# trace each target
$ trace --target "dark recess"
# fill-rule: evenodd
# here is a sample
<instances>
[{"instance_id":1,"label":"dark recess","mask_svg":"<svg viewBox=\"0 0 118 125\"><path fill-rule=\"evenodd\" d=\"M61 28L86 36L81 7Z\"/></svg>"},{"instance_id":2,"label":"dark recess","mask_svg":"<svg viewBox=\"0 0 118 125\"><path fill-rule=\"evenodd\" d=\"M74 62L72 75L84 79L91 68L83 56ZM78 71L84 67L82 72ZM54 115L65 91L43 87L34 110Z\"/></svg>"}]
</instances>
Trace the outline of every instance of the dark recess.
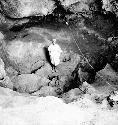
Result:
<instances>
[{"instance_id":1,"label":"dark recess","mask_svg":"<svg viewBox=\"0 0 118 125\"><path fill-rule=\"evenodd\" d=\"M22 30L26 28L28 28L32 26L39 26L43 27L41 26L47 27L45 26L49 27L48 26L52 27L50 26L55 26L60 27L57 25L61 25L65 24L66 20L66 15L74 14L68 9L66 9L68 10L64 9L60 2L60 1L55 0L55 5L57 6L51 14L41 17L42 16L31 16L26 18L18 19L19 21L25 19L29 19L29 22L25 23L21 25L18 24L13 26L13 27L10 28L10 31L17 32ZM12 20L12 18L6 17L8 18ZM13 20L15 20L14 18Z\"/></svg>"}]
</instances>

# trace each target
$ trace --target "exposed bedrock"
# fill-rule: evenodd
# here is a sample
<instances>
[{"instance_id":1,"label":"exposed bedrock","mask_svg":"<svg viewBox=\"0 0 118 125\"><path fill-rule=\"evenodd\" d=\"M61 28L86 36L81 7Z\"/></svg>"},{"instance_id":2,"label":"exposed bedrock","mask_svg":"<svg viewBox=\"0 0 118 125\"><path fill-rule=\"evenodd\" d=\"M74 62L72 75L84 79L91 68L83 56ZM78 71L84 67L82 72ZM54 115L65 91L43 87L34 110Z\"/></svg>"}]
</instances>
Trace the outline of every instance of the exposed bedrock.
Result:
<instances>
[{"instance_id":1,"label":"exposed bedrock","mask_svg":"<svg viewBox=\"0 0 118 125\"><path fill-rule=\"evenodd\" d=\"M71 5L75 5L73 4L78 5L79 5L81 9L81 7L87 7L83 5L88 5L89 6L91 4L96 2L96 0L59 0L63 6L68 7ZM86 9L88 8L83 8ZM99 1L100 0L98 0L98 1ZM78 8L78 9L79 9L80 8Z\"/></svg>"},{"instance_id":2,"label":"exposed bedrock","mask_svg":"<svg viewBox=\"0 0 118 125\"><path fill-rule=\"evenodd\" d=\"M14 78L15 79L11 81L15 84L13 86L15 87L13 89L19 92L24 93L31 93L36 91L41 87L40 83L41 85L41 81L39 77L36 76L38 75L32 74L24 74L20 75L18 77Z\"/></svg>"},{"instance_id":3,"label":"exposed bedrock","mask_svg":"<svg viewBox=\"0 0 118 125\"><path fill-rule=\"evenodd\" d=\"M115 14L117 17L118 15L118 1L116 0L102 0L103 6L102 7L105 11L107 13L111 12Z\"/></svg>"},{"instance_id":4,"label":"exposed bedrock","mask_svg":"<svg viewBox=\"0 0 118 125\"><path fill-rule=\"evenodd\" d=\"M97 11L102 7L101 5L101 1L93 0L24 0L26 1L22 0L1 0L0 3L1 8L0 9L2 14L3 14L7 17L18 19L21 18L33 16L45 16L52 13L55 9L56 8L60 8L60 7L66 9L64 10L69 10L73 12L83 12L92 10L93 11ZM60 13L62 10L60 9Z\"/></svg>"},{"instance_id":5,"label":"exposed bedrock","mask_svg":"<svg viewBox=\"0 0 118 125\"><path fill-rule=\"evenodd\" d=\"M25 73L30 73L34 71L34 70L39 68L43 66L44 64L45 59L46 61L45 54L44 45L43 43L44 41L41 37L39 43L37 39L37 41L33 40L33 37L32 40L28 41L27 39L18 39L8 42L6 46L4 48L5 53L6 51L7 59L11 65L15 67L15 68L20 74Z\"/></svg>"},{"instance_id":6,"label":"exposed bedrock","mask_svg":"<svg viewBox=\"0 0 118 125\"><path fill-rule=\"evenodd\" d=\"M105 12L106 14L110 12L116 14L114 15L118 16L118 11L117 13L118 7L118 1L116 0L60 0L61 3L63 7L68 8L72 11L75 12L80 12L84 11L83 12L87 10L88 11L92 10L93 11Z\"/></svg>"},{"instance_id":7,"label":"exposed bedrock","mask_svg":"<svg viewBox=\"0 0 118 125\"><path fill-rule=\"evenodd\" d=\"M79 13L83 14L87 16L89 15L89 17L91 13L97 11L101 11L102 7L102 3L101 0L60 0L61 4L65 9L68 9L72 12L78 14Z\"/></svg>"},{"instance_id":8,"label":"exposed bedrock","mask_svg":"<svg viewBox=\"0 0 118 125\"><path fill-rule=\"evenodd\" d=\"M8 37L5 36L5 39L0 43L2 44L1 48L0 55L3 60L5 64L5 69L7 77L8 78L3 80L5 81L1 81L1 86L10 88L16 91L24 93L24 92L28 93L32 93L36 92L35 94L39 95L44 95L44 96L48 94L52 95L59 94L70 89L72 89L68 87L74 83L74 76L72 76L72 73L75 69L80 61L80 55L76 54L72 51L72 46L70 34L62 30L63 31L55 31L50 29L44 28L34 28L36 27L25 30L24 32L20 32L19 34L14 34L14 33ZM49 54L47 50L47 47L52 43L52 39L57 39L57 44L61 47L63 51L60 57L60 59L61 63L56 67L56 71L52 70L52 66L51 66L49 58ZM12 35L18 36L15 38ZM48 91L47 94L44 92ZM47 85L46 90L45 89L45 85L46 87Z\"/></svg>"},{"instance_id":9,"label":"exposed bedrock","mask_svg":"<svg viewBox=\"0 0 118 125\"><path fill-rule=\"evenodd\" d=\"M113 36L116 30L114 29L115 25L113 20L108 18L100 13L100 14L93 13L91 18L89 18L89 13L88 16L82 15L78 15L71 13L64 15L64 18L60 19L62 12L57 11L59 12L56 17L54 14L57 12L55 8L55 12L46 16L42 19L36 18L35 15L30 14L24 16L34 16L27 20L15 20L18 26L14 27L11 29L7 29L7 31L3 31L4 35L1 41L0 56L4 62L5 66L5 70L7 75L3 82L2 80L0 86L11 88L17 91L24 93L24 92L39 96L53 95L56 96L68 91L71 89L78 88L82 81L86 81L89 83L93 83L96 73L97 72L105 67L107 63L111 64L114 59L117 52L117 42L114 46L112 39L110 42L109 37ZM52 70L52 67L50 63L49 52L48 54L47 48L52 42L53 39L56 39L57 44L60 46L63 51L60 58L60 64L56 67L56 71ZM91 4L98 1L90 1L90 4L88 5L87 1L80 1L75 4L71 3L63 6L65 10L69 8L72 12L76 13L81 12L85 10L90 10L89 5L91 7L98 4ZM99 10L101 6L95 7L95 11ZM10 16L15 16L12 18L20 18L13 14ZM24 17L23 12L20 17ZM64 1L61 1L62 5ZM70 18L66 18L67 15ZM17 10L16 12L21 12Z\"/></svg>"},{"instance_id":10,"label":"exposed bedrock","mask_svg":"<svg viewBox=\"0 0 118 125\"><path fill-rule=\"evenodd\" d=\"M7 58L6 59L8 63L9 61L9 65L13 66L18 73L18 74L22 74L37 73L41 74L40 69L42 69L45 65L48 60L47 61L46 47L50 44L51 44L52 39L56 39L58 41L57 42L65 53L62 54L62 60L68 61L70 56L66 54L72 52L83 56L82 57L81 59L78 63L78 68L76 64L75 67L78 73L78 71L81 66L83 73L85 71L85 77L89 77L86 74L89 74L93 77L95 76L95 73L105 67L106 64L111 62L115 57L116 51L114 51L114 49L112 45L111 46L107 40L107 39L110 35L110 29L112 25L108 21L110 20L102 20L105 19L101 16L96 16L95 19L88 20L88 18L78 17L77 17L75 21L70 21L68 25L61 23L57 22L53 22L53 24L49 24L49 23L45 21L42 25L42 26L30 28L19 33L14 33L9 36L9 38L6 34L6 39L5 44L3 48L4 50L4 54ZM99 22L99 18L101 18L101 22ZM15 35L16 39L13 39ZM49 72L51 74L50 69ZM73 70L74 72L74 67ZM43 72L46 73L48 72Z\"/></svg>"},{"instance_id":11,"label":"exposed bedrock","mask_svg":"<svg viewBox=\"0 0 118 125\"><path fill-rule=\"evenodd\" d=\"M1 7L1 11L6 15L12 18L21 18L31 16L39 16L46 15L52 12L55 7L54 5L54 1L50 0L6 0L8 1L4 0L1 0L0 3Z\"/></svg>"}]
</instances>

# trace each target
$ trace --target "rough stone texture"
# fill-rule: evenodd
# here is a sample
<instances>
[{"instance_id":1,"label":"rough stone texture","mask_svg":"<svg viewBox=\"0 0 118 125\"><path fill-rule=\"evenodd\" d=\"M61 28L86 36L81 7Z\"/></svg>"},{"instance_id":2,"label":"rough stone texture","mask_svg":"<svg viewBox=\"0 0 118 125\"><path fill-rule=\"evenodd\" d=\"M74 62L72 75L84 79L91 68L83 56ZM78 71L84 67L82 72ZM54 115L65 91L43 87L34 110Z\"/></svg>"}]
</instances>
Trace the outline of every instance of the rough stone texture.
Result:
<instances>
[{"instance_id":1,"label":"rough stone texture","mask_svg":"<svg viewBox=\"0 0 118 125\"><path fill-rule=\"evenodd\" d=\"M74 101L78 99L78 97L82 95L82 91L78 88L74 88L76 89L72 89L66 93L63 94L62 97L66 103L69 103Z\"/></svg>"},{"instance_id":2,"label":"rough stone texture","mask_svg":"<svg viewBox=\"0 0 118 125\"><path fill-rule=\"evenodd\" d=\"M67 6L68 6L75 3L79 2L81 0L58 0L60 1L62 5Z\"/></svg>"},{"instance_id":3,"label":"rough stone texture","mask_svg":"<svg viewBox=\"0 0 118 125\"><path fill-rule=\"evenodd\" d=\"M14 89L19 92L23 93L27 92L25 93L31 93L36 91L42 86L38 85L40 84L40 79L36 76L38 75L32 74L23 74L21 75L20 75L13 79L12 81L14 85Z\"/></svg>"},{"instance_id":4,"label":"rough stone texture","mask_svg":"<svg viewBox=\"0 0 118 125\"><path fill-rule=\"evenodd\" d=\"M111 64L112 68L117 72L118 72L118 56L117 53L115 58Z\"/></svg>"},{"instance_id":5,"label":"rough stone texture","mask_svg":"<svg viewBox=\"0 0 118 125\"><path fill-rule=\"evenodd\" d=\"M2 87L9 88L13 90L13 84L11 80L8 76L5 76L3 80L0 80L0 86Z\"/></svg>"},{"instance_id":6,"label":"rough stone texture","mask_svg":"<svg viewBox=\"0 0 118 125\"><path fill-rule=\"evenodd\" d=\"M13 27L13 26L26 24L26 23L30 22L29 21L28 17L26 20L26 18L19 20L15 19L17 20L14 20L10 18L9 19L6 15L5 17L5 14L1 12L0 15L0 33L1 31L3 35L4 33L4 37L8 37L8 33L9 35L10 33L9 29ZM16 31L20 30L18 28L17 27ZM7 36L6 34L7 32Z\"/></svg>"},{"instance_id":7,"label":"rough stone texture","mask_svg":"<svg viewBox=\"0 0 118 125\"><path fill-rule=\"evenodd\" d=\"M81 5L81 3L88 4L93 1L95 0L60 0L61 4L67 7L71 5L76 3L80 3Z\"/></svg>"},{"instance_id":8,"label":"rough stone texture","mask_svg":"<svg viewBox=\"0 0 118 125\"><path fill-rule=\"evenodd\" d=\"M48 86L51 87L57 87L56 93L62 92L63 90L63 86L66 84L64 83L68 84L68 82L71 78L71 76L70 76L76 67L80 60L80 55L74 53L69 51L70 49L71 51L71 44L69 49L67 47L68 51L65 49L66 45L70 39L67 34L66 37L64 37L66 33L61 32L63 33L57 32L55 35L55 32L49 30L47 29L40 28L40 30L38 30L34 29L27 32L22 32L16 36L20 38L12 40L11 41L12 37L7 39L3 43L3 49L1 55L4 60L6 67L6 72L7 76L11 79L12 83L12 87L10 87L4 83L4 85L2 82L1 86L11 88L17 91L22 92L32 93L36 91L42 87ZM57 42L64 51L61 55L61 64L59 64L56 68L56 72L53 70L50 64L48 54L46 50L46 47L50 45L53 38L57 38ZM32 73L36 74L36 79L32 77ZM64 38L64 42L65 46L63 46L61 40L63 40ZM37 79L37 77L39 81L37 86ZM51 35L51 31L52 33L52 37L48 35ZM44 95L45 93L47 91L44 91ZM31 79L29 76L31 75ZM33 83L32 79L34 79ZM52 39L50 38L53 37Z\"/></svg>"},{"instance_id":9,"label":"rough stone texture","mask_svg":"<svg viewBox=\"0 0 118 125\"><path fill-rule=\"evenodd\" d=\"M91 19L89 18L75 18L78 20L71 20L65 24L65 22L61 23L55 22L48 18L52 15L45 17L44 25L40 25L41 21L30 19L33 23L30 25L26 23L26 25L30 26L34 26L34 22L39 22L38 26L35 25L37 27L26 29L29 30L30 36L25 29L27 27L24 26L21 32L14 31L10 38L5 33L5 44L3 54L0 50L0 56L3 60L4 57L5 68L7 76L2 80L0 80L0 86L8 87L19 92L31 93L30 98L29 96L19 96L15 97L10 94L8 89L0 88L0 125L33 125L37 124L44 125L57 125L69 124L74 125L78 124L87 125L91 124L98 125L104 124L105 125L118 125L118 112L113 110L108 110L107 107L108 103L105 96L105 104L103 105L100 97L99 100L99 95L97 96L96 88L98 89L98 93L102 93L104 96L109 94L108 88L111 91L114 87L117 88L118 75L107 65L102 71L98 72L94 84L90 85L85 82L82 85L80 79L82 75L81 70L85 73L85 77L88 78L90 72L91 73L95 70L96 72L100 70L108 63L113 60L112 55L115 55L116 53L110 45L113 40L107 41L107 40L110 35L115 35L109 30L115 30L112 26L111 20L106 19L108 15L96 15L100 12L93 14ZM49 58L45 52L43 47L47 47L51 42L53 38L56 38L58 43L65 53L61 54L61 63L56 67L55 72L52 68L48 59ZM78 2L72 6L76 12L81 12L81 10L88 9L88 4L84 3L86 1L81 0L81 3ZM69 104L63 104L62 100L52 97L41 98L37 97L32 97L31 95L36 96L58 96L63 98L67 103L73 101ZM113 61L117 66L117 58ZM90 65L94 66L93 67L92 71ZM114 86L110 86L109 83L113 85ZM97 105L94 103L99 103ZM62 93L67 92L64 94Z\"/></svg>"},{"instance_id":10,"label":"rough stone texture","mask_svg":"<svg viewBox=\"0 0 118 125\"><path fill-rule=\"evenodd\" d=\"M56 89L56 88L49 86L43 86L45 87L40 87L42 88L38 91L32 94L32 95L39 96L57 96Z\"/></svg>"},{"instance_id":11,"label":"rough stone texture","mask_svg":"<svg viewBox=\"0 0 118 125\"><path fill-rule=\"evenodd\" d=\"M77 13L80 12L89 11L89 5L87 3L86 5L84 1L82 2L78 3L80 2L74 4L69 7L69 9L73 12Z\"/></svg>"},{"instance_id":12,"label":"rough stone texture","mask_svg":"<svg viewBox=\"0 0 118 125\"><path fill-rule=\"evenodd\" d=\"M19 75L18 74L18 72L11 66L10 66L5 69L5 70L8 77L12 79L12 77Z\"/></svg>"},{"instance_id":13,"label":"rough stone texture","mask_svg":"<svg viewBox=\"0 0 118 125\"><path fill-rule=\"evenodd\" d=\"M1 9L5 14L6 15L12 18L21 18L31 16L37 16L35 15L41 16L46 15L52 12L52 11L55 7L54 6L54 2L51 0L24 0L26 1L22 0L2 0L0 1L1 7Z\"/></svg>"},{"instance_id":14,"label":"rough stone texture","mask_svg":"<svg viewBox=\"0 0 118 125\"><path fill-rule=\"evenodd\" d=\"M118 9L118 1L116 0L102 0L103 4L102 8L105 9L106 13L109 12L115 13L117 17L118 15L118 11L117 13Z\"/></svg>"},{"instance_id":15,"label":"rough stone texture","mask_svg":"<svg viewBox=\"0 0 118 125\"><path fill-rule=\"evenodd\" d=\"M41 77L43 77L47 78L51 75L53 71L52 72L52 68L50 64L46 63L43 67L37 70L35 74Z\"/></svg>"},{"instance_id":16,"label":"rough stone texture","mask_svg":"<svg viewBox=\"0 0 118 125\"><path fill-rule=\"evenodd\" d=\"M110 1L112 0L102 0L103 4L102 8L106 10L107 11L111 11L111 6Z\"/></svg>"},{"instance_id":17,"label":"rough stone texture","mask_svg":"<svg viewBox=\"0 0 118 125\"><path fill-rule=\"evenodd\" d=\"M73 19L66 21L61 20L61 15L62 16L60 10L54 10L57 11L53 14L59 13L60 16L58 17L53 15L49 15L39 21L37 18L32 17L28 23L26 21L27 30L24 25L19 24L19 27L15 27L14 30L12 28L13 33L10 32L11 37L5 34L5 44L3 48L4 50L3 52L5 56L1 57L4 61L6 66L6 70L8 77L13 80L17 75L21 74L21 76L24 74L30 74L35 73L40 80L39 88L43 86L57 87L57 89L66 92L71 89L79 86L80 82L80 74L86 77L85 82L89 77L89 72L94 78L96 72L100 70L108 63L113 59L115 54L114 51L107 41L107 35L108 35L105 31L109 32L110 27L109 23L110 21L99 15L93 13L92 18L85 18L81 16L81 15ZM59 45L64 52L61 56L61 63L57 66L55 72L51 67L48 53L46 49L51 43L52 39L56 39ZM79 0L81 1L70 1L71 4L70 6L66 1L64 8L72 8L74 13L83 11L84 9L90 10L89 5L94 8L94 1L96 4L96 0L89 1ZM30 83L26 82L24 87L22 86L21 92L26 92L31 93L38 90L34 87L33 91L29 86L27 91L25 87ZM22 29L22 32L16 32L17 28ZM79 72L80 66L83 73L83 74ZM77 70L74 75L73 76L73 72L75 69ZM64 23L61 23L57 20L59 19ZM17 84L14 84L15 85L17 89ZM64 1L61 1L63 5ZM31 85L33 87L33 81ZM72 4L71 2L76 2ZM37 25L39 26L35 25L35 21ZM96 5L95 8L96 10ZM65 19L65 14L64 17ZM20 79L19 82L20 84Z\"/></svg>"},{"instance_id":18,"label":"rough stone texture","mask_svg":"<svg viewBox=\"0 0 118 125\"><path fill-rule=\"evenodd\" d=\"M2 32L0 32L0 40L3 40L4 38L4 36Z\"/></svg>"},{"instance_id":19,"label":"rough stone texture","mask_svg":"<svg viewBox=\"0 0 118 125\"><path fill-rule=\"evenodd\" d=\"M4 14L0 13L0 25L1 23L0 27L0 31L1 31L8 28L9 26L13 25L13 21L10 20L5 17Z\"/></svg>"},{"instance_id":20,"label":"rough stone texture","mask_svg":"<svg viewBox=\"0 0 118 125\"><path fill-rule=\"evenodd\" d=\"M70 59L64 62L63 62L59 65L57 67L58 70L62 76L65 75L69 74L67 75L69 75L74 71L81 59L80 60L80 55L74 54L75 53L70 53Z\"/></svg>"},{"instance_id":21,"label":"rough stone texture","mask_svg":"<svg viewBox=\"0 0 118 125\"><path fill-rule=\"evenodd\" d=\"M10 41L5 48L5 50L7 54L7 59L11 65L15 67L16 70L20 73L30 73L36 69L37 69L44 65L45 57L44 47L43 44L33 41L29 41L17 40L13 40L15 41Z\"/></svg>"},{"instance_id":22,"label":"rough stone texture","mask_svg":"<svg viewBox=\"0 0 118 125\"><path fill-rule=\"evenodd\" d=\"M99 0L60 0L61 4L65 7L63 8L67 8L71 11L75 13L79 13L79 12L84 14L85 16L85 14L88 15L86 14L91 12L89 12L90 10L94 11L98 10L99 6L100 5L96 3L98 2L99 4Z\"/></svg>"},{"instance_id":23,"label":"rough stone texture","mask_svg":"<svg viewBox=\"0 0 118 125\"><path fill-rule=\"evenodd\" d=\"M0 57L0 81L2 78L3 80L6 75L6 73L4 63L2 59Z\"/></svg>"}]
</instances>

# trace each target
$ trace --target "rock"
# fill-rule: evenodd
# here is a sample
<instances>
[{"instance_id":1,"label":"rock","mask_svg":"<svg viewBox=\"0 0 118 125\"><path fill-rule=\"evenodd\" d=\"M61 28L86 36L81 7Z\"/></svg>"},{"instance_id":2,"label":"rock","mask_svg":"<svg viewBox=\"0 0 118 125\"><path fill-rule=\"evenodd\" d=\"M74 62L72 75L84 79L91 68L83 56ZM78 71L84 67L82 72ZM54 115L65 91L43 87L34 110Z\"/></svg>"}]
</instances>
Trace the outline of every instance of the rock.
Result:
<instances>
[{"instance_id":1,"label":"rock","mask_svg":"<svg viewBox=\"0 0 118 125\"><path fill-rule=\"evenodd\" d=\"M14 83L14 89L19 92L24 93L31 93L36 91L42 86L39 86L40 79L36 76L38 75L32 74L23 74L21 75L20 75L15 78L14 78L12 82Z\"/></svg>"},{"instance_id":2,"label":"rock","mask_svg":"<svg viewBox=\"0 0 118 125\"><path fill-rule=\"evenodd\" d=\"M7 98L7 96L11 97L21 95L21 94L12 90L8 88L0 87L0 98L4 98L6 96ZM4 99L4 101L5 101L5 100Z\"/></svg>"},{"instance_id":3,"label":"rock","mask_svg":"<svg viewBox=\"0 0 118 125\"><path fill-rule=\"evenodd\" d=\"M41 87L41 89L31 95L40 96L57 96L57 94L55 90L57 89L55 87L47 86L43 86L45 87Z\"/></svg>"},{"instance_id":4,"label":"rock","mask_svg":"<svg viewBox=\"0 0 118 125\"><path fill-rule=\"evenodd\" d=\"M73 101L78 99L83 93L79 88L74 88L76 89L72 89L66 93L63 94L62 97L66 103L68 103L73 102Z\"/></svg>"},{"instance_id":5,"label":"rock","mask_svg":"<svg viewBox=\"0 0 118 125\"><path fill-rule=\"evenodd\" d=\"M86 1L88 0L78 0L77 2L69 5L70 4L64 3L64 6L69 6L69 8L71 11L76 13L81 12L89 11L89 7L90 8L88 3L90 3Z\"/></svg>"},{"instance_id":6,"label":"rock","mask_svg":"<svg viewBox=\"0 0 118 125\"><path fill-rule=\"evenodd\" d=\"M25 40L26 41L22 40L12 40L14 41L10 41L5 47L5 49L4 47L7 57L7 62L9 62L13 68L21 74L28 73L30 73L39 68L43 66L46 59L45 56L44 46L43 43L38 43L38 40L37 42Z\"/></svg>"},{"instance_id":7,"label":"rock","mask_svg":"<svg viewBox=\"0 0 118 125\"><path fill-rule=\"evenodd\" d=\"M84 2L84 3L88 1L89 0L60 0L61 4L67 7L71 5L79 2L80 4L80 2Z\"/></svg>"},{"instance_id":8,"label":"rock","mask_svg":"<svg viewBox=\"0 0 118 125\"><path fill-rule=\"evenodd\" d=\"M58 81L58 77L55 76L54 78L52 77L54 79L51 79L51 83L50 81L49 86L54 87L62 87L65 83L66 80L64 78L62 83L60 80L61 80L61 76Z\"/></svg>"},{"instance_id":9,"label":"rock","mask_svg":"<svg viewBox=\"0 0 118 125\"><path fill-rule=\"evenodd\" d=\"M96 29L100 30L101 32L100 28L101 26L103 30L101 31L105 32L104 29L106 27L107 20L101 24L100 21L97 19L90 20L85 18L86 19L82 19L82 23L80 20L80 22L78 21L77 23L73 21L72 24L76 24L74 25L70 25L65 28L61 27L59 28L63 30L62 31L58 31L54 30L54 28L51 27L52 30L46 28L45 30L41 28L37 29L39 28L33 29L35 28L30 28L30 32L34 33L39 34L39 33L43 35L45 39L47 39L51 41L53 39L57 39L57 42L64 52L67 51L66 53L71 53L69 52L73 51L73 53L79 53L74 55L76 56L70 55L73 56L73 59L74 61L75 57L81 58L79 57L77 55L82 55L83 58L83 56L85 57L81 60L85 60L84 62L84 66L81 68L85 69L85 73L86 71L88 72L89 70L89 73L92 72L93 72L94 68L96 72L100 70L107 64L108 60L112 60L111 59L114 55L113 49L109 47L109 45L104 37L99 34L103 34L100 32L100 33L95 30ZM72 61L71 63L71 56L64 53L62 53L61 57L60 58L61 62L65 62L61 65L61 64L58 66L57 67L62 70L62 72L66 74L67 73L69 68L68 67L73 64L72 68L72 71L76 66L77 63L78 65L79 59L76 61L75 60L76 65L75 63L74 65ZM66 68L61 68L66 66L68 68L66 73ZM101 17L97 17L101 19L100 20L105 20ZM107 27L107 30L111 29L109 28L111 27ZM91 65L93 66L93 70L92 69L90 65ZM67 57L64 59L63 55ZM55 25L55 30L57 28ZM85 58L88 60L87 62L85 59ZM109 22L107 25L108 26L109 26ZM90 64L89 66L88 61ZM95 27L91 27L93 26L95 26ZM98 23L99 21L99 25ZM70 59L70 63L69 61ZM91 25L92 23L92 26Z\"/></svg>"},{"instance_id":10,"label":"rock","mask_svg":"<svg viewBox=\"0 0 118 125\"><path fill-rule=\"evenodd\" d=\"M3 15L1 11L0 16L0 31L2 31L7 30L5 31L9 30L6 28L9 28L12 24L13 26L14 21L9 19L4 16L4 13ZM1 10L1 9L0 8L0 10Z\"/></svg>"},{"instance_id":11,"label":"rock","mask_svg":"<svg viewBox=\"0 0 118 125\"><path fill-rule=\"evenodd\" d=\"M10 66L6 68L6 73L8 77L9 75L9 78L13 79L11 78L18 75L18 72L11 66Z\"/></svg>"},{"instance_id":12,"label":"rock","mask_svg":"<svg viewBox=\"0 0 118 125\"><path fill-rule=\"evenodd\" d=\"M28 93L31 93L37 91L42 87L47 86L50 81L50 80L46 78L41 76L37 76L36 74L20 74L22 75L14 76L14 78L12 78L12 81L14 86L14 90L19 91L17 92L26 93L24 92Z\"/></svg>"},{"instance_id":13,"label":"rock","mask_svg":"<svg viewBox=\"0 0 118 125\"><path fill-rule=\"evenodd\" d=\"M21 18L31 16L41 16L46 15L50 13L54 10L55 6L54 5L54 1L50 0L24 0L26 1L22 0L1 0L0 4L1 6L2 11L6 14L4 15L6 15L12 18Z\"/></svg>"},{"instance_id":14,"label":"rock","mask_svg":"<svg viewBox=\"0 0 118 125\"><path fill-rule=\"evenodd\" d=\"M47 86L49 84L50 80L47 78L43 76L42 78L42 76L38 76L38 77L40 80L38 83L38 84L40 87L45 86Z\"/></svg>"},{"instance_id":15,"label":"rock","mask_svg":"<svg viewBox=\"0 0 118 125\"><path fill-rule=\"evenodd\" d=\"M2 32L0 32L0 40L3 40L4 38L4 36Z\"/></svg>"},{"instance_id":16,"label":"rock","mask_svg":"<svg viewBox=\"0 0 118 125\"><path fill-rule=\"evenodd\" d=\"M113 101L114 101L118 102L118 91L113 91L110 96L109 98Z\"/></svg>"},{"instance_id":17,"label":"rock","mask_svg":"<svg viewBox=\"0 0 118 125\"><path fill-rule=\"evenodd\" d=\"M110 107L114 108L118 108L118 91L117 90L115 91L116 90L112 91L108 97L107 98L108 103Z\"/></svg>"},{"instance_id":18,"label":"rock","mask_svg":"<svg viewBox=\"0 0 118 125\"><path fill-rule=\"evenodd\" d=\"M103 4L102 8L106 10L107 11L111 11L111 7L110 0L102 0Z\"/></svg>"},{"instance_id":19,"label":"rock","mask_svg":"<svg viewBox=\"0 0 118 125\"><path fill-rule=\"evenodd\" d=\"M13 84L8 76L5 76L3 80L0 80L0 86L6 88L12 89L13 91Z\"/></svg>"},{"instance_id":20,"label":"rock","mask_svg":"<svg viewBox=\"0 0 118 125\"><path fill-rule=\"evenodd\" d=\"M41 77L43 77L48 78L52 73L52 68L50 64L46 63L45 64L42 68L41 68L36 71L35 74Z\"/></svg>"},{"instance_id":21,"label":"rock","mask_svg":"<svg viewBox=\"0 0 118 125\"><path fill-rule=\"evenodd\" d=\"M4 64L4 63L2 59L0 57L0 80L5 79L3 78L7 75L6 74L4 67L5 69Z\"/></svg>"},{"instance_id":22,"label":"rock","mask_svg":"<svg viewBox=\"0 0 118 125\"><path fill-rule=\"evenodd\" d=\"M105 86L109 86L110 89L109 90L111 91L118 88L118 76L117 72L114 71L112 67L108 64L107 64L105 68L100 71L99 70L97 77L98 75L98 79L101 79L101 86L102 84L102 80L103 82L104 87L106 83L107 85ZM105 92L107 92L106 90ZM96 79L97 81L97 78Z\"/></svg>"},{"instance_id":23,"label":"rock","mask_svg":"<svg viewBox=\"0 0 118 125\"><path fill-rule=\"evenodd\" d=\"M87 15L87 13L91 10L94 11L98 10L98 9L100 5L99 6L100 1L94 0L60 0L61 4L66 8L67 8L71 9L69 10L75 13L81 12L79 13L83 12L83 15L85 11Z\"/></svg>"},{"instance_id":24,"label":"rock","mask_svg":"<svg viewBox=\"0 0 118 125\"><path fill-rule=\"evenodd\" d=\"M96 89L92 86L86 82L83 82L81 87L80 87L82 91L88 94L91 94L96 92Z\"/></svg>"},{"instance_id":25,"label":"rock","mask_svg":"<svg viewBox=\"0 0 118 125\"><path fill-rule=\"evenodd\" d=\"M118 54L116 54L116 56L112 63L110 64L115 71L118 72Z\"/></svg>"},{"instance_id":26,"label":"rock","mask_svg":"<svg viewBox=\"0 0 118 125\"><path fill-rule=\"evenodd\" d=\"M117 0L102 0L103 6L102 7L105 11L105 13L107 13L111 12L116 14L117 17L118 15L118 11L117 13L118 9L118 4Z\"/></svg>"},{"instance_id":27,"label":"rock","mask_svg":"<svg viewBox=\"0 0 118 125\"><path fill-rule=\"evenodd\" d=\"M64 56L63 58L62 56L63 59L61 59L63 62L60 63L57 67L57 68L61 75L68 75L72 74L72 73L75 69L79 63L80 62L80 58L81 56L77 54L72 52L73 53L70 53L69 59L65 58L66 61L64 62ZM69 53L69 52L68 51L68 53ZM67 59L68 60L66 60L66 59Z\"/></svg>"}]
</instances>

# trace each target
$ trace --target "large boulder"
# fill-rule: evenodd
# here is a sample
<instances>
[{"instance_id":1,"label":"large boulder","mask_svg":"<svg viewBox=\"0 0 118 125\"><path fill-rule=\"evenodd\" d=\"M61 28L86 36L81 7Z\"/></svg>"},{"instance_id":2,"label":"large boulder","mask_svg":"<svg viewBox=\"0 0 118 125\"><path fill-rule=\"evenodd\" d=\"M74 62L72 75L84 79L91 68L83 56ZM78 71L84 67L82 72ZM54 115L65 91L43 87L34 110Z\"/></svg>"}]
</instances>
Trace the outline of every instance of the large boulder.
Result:
<instances>
[{"instance_id":1,"label":"large boulder","mask_svg":"<svg viewBox=\"0 0 118 125\"><path fill-rule=\"evenodd\" d=\"M1 9L7 16L8 16L12 18L21 18L30 16L39 15L37 16L47 15L47 14L52 12L55 7L54 6L54 1L50 0L6 0L8 1L4 0L2 0L0 1Z\"/></svg>"},{"instance_id":2,"label":"large boulder","mask_svg":"<svg viewBox=\"0 0 118 125\"><path fill-rule=\"evenodd\" d=\"M39 39L42 40L38 42L38 40L36 41L33 40L33 37L32 40L24 39L26 40L20 39L11 41L10 40L4 48L4 50L6 54L7 61L4 62L9 62L9 64L15 68L17 72L18 71L20 74L24 73L22 74L26 73L30 73L39 68L43 66L46 60L45 56L45 52L44 48L45 44L43 44L44 40L43 39Z\"/></svg>"},{"instance_id":3,"label":"large boulder","mask_svg":"<svg viewBox=\"0 0 118 125\"><path fill-rule=\"evenodd\" d=\"M14 82L13 80L14 84L14 89L18 91L18 92L25 93L26 92L27 93L31 93L38 90L40 86L39 86L38 82L39 84L40 80L37 76L38 75L32 74L23 74L21 75L17 76L19 77L14 78Z\"/></svg>"}]
</instances>

